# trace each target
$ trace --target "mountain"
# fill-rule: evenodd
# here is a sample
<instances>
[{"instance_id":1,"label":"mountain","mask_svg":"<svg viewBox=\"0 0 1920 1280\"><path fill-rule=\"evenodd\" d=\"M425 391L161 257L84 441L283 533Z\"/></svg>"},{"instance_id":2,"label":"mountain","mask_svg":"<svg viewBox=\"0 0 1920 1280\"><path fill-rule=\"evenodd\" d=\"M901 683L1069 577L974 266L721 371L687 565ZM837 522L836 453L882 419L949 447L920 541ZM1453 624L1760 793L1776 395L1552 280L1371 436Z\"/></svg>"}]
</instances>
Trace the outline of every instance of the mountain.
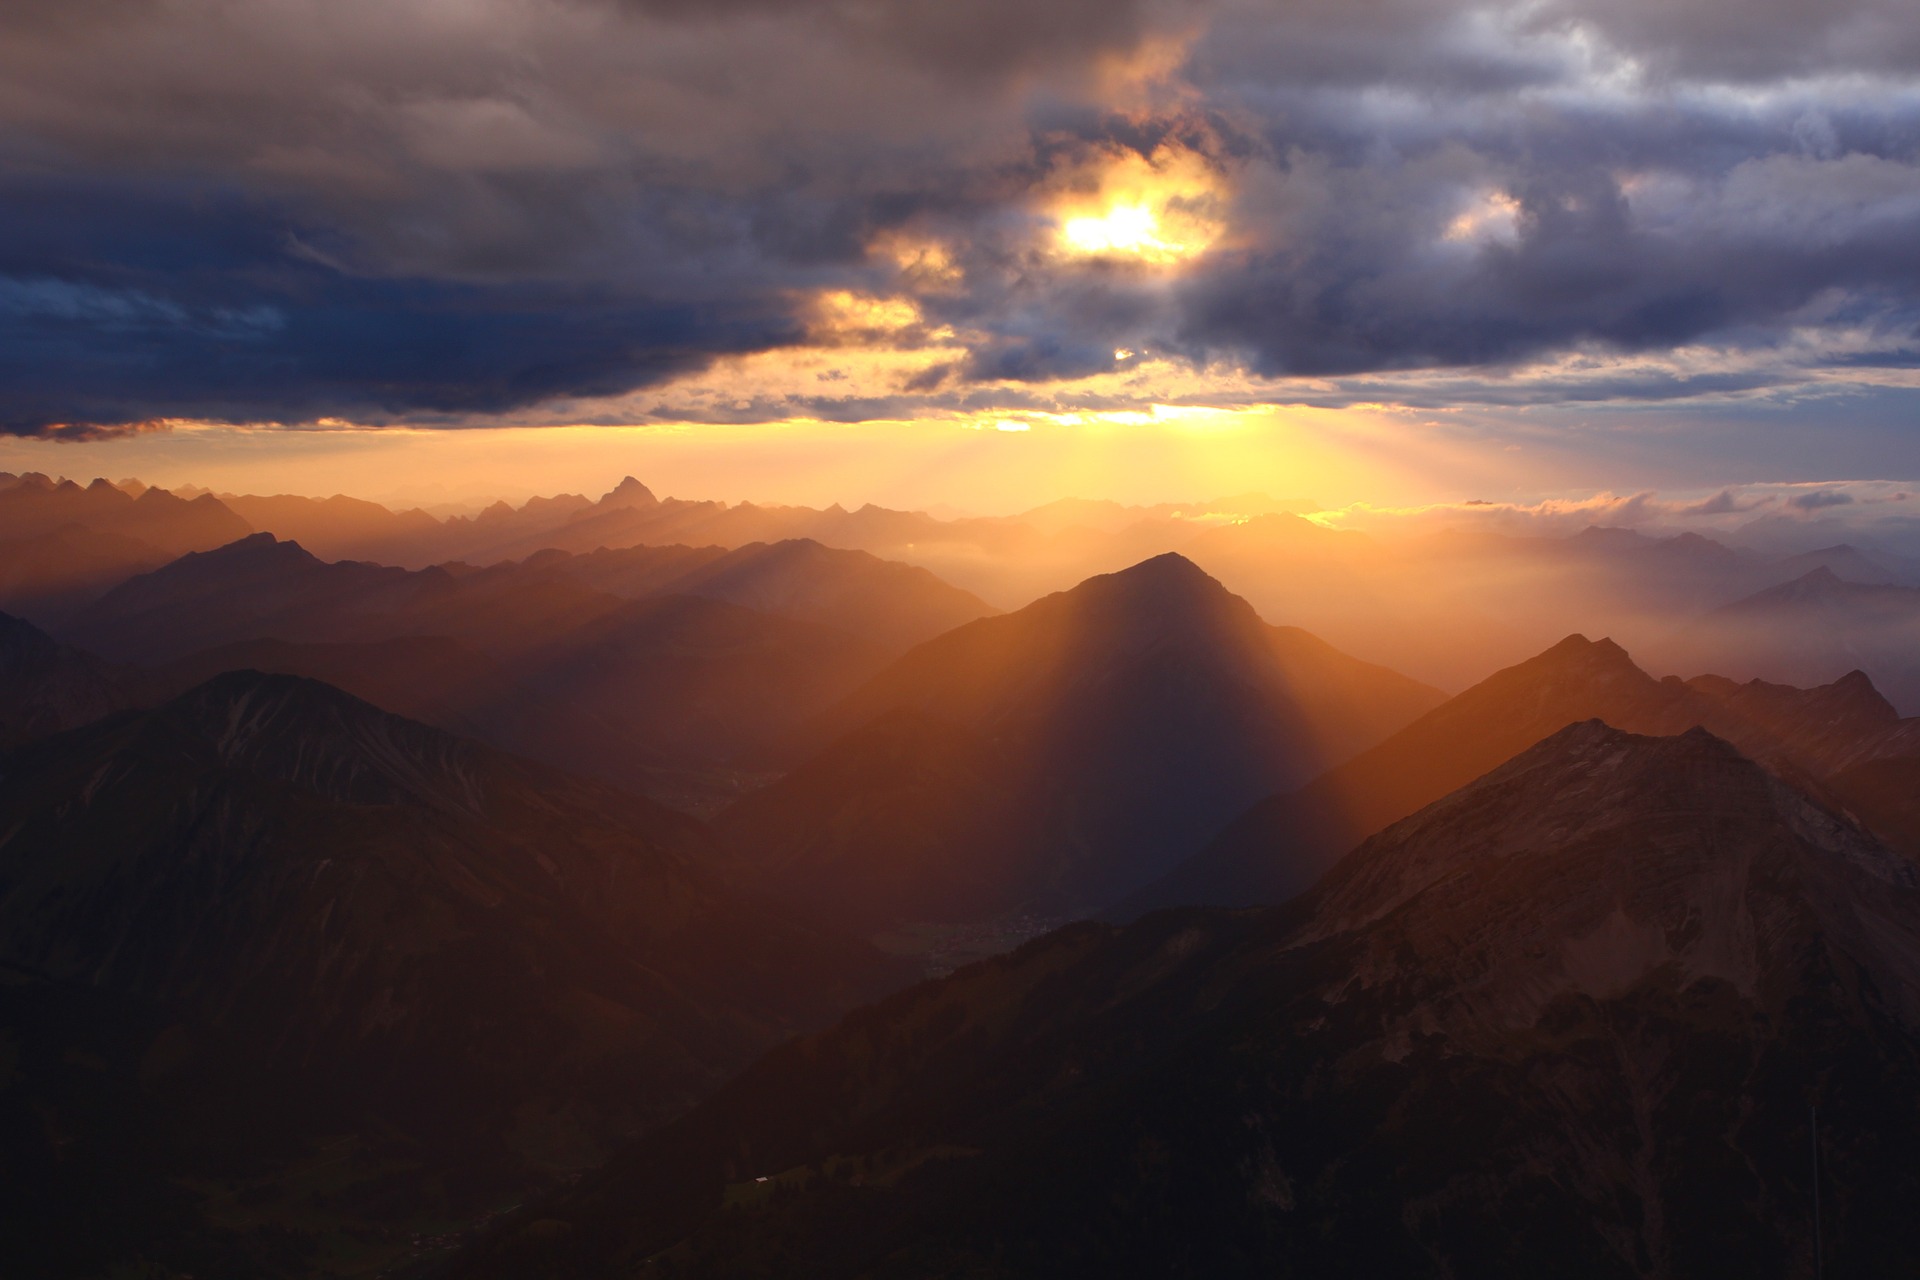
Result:
<instances>
[{"instance_id":1,"label":"mountain","mask_svg":"<svg viewBox=\"0 0 1920 1280\"><path fill-rule=\"evenodd\" d=\"M72 526L136 540L171 556L218 546L252 532L247 523L218 500L206 494L188 501L160 488L146 488L136 497L101 478L84 487L67 480L53 481L38 473L16 476L0 472L0 543L33 538Z\"/></svg>"},{"instance_id":2,"label":"mountain","mask_svg":"<svg viewBox=\"0 0 1920 1280\"><path fill-rule=\"evenodd\" d=\"M855 730L769 785L742 798L715 818L715 830L730 851L725 864L734 876L811 915L871 934L901 922L978 920L994 917L1049 891L1050 857L1076 837L1071 816L979 732L915 711L897 709Z\"/></svg>"},{"instance_id":3,"label":"mountain","mask_svg":"<svg viewBox=\"0 0 1920 1280\"><path fill-rule=\"evenodd\" d=\"M297 542L323 559L387 562L386 553L396 547L438 535L442 523L420 509L395 511L376 503L337 494L324 499L288 494L265 496L221 494L219 500L257 530L269 531L281 539Z\"/></svg>"},{"instance_id":4,"label":"mountain","mask_svg":"<svg viewBox=\"0 0 1920 1280\"><path fill-rule=\"evenodd\" d=\"M1166 912L1124 929L1084 924L907 992L774 1053L684 1118L641 1140L575 1189L526 1210L451 1270L456 1277L745 1276L779 1270L828 1280L851 1276L1680 1275L1800 1276L1813 1269L1815 1178L1825 1263L1836 1274L1907 1274L1920 1262L1911 1083L1920 1064L1920 873L1704 731L1647 739L1589 723L1573 726L1361 847L1308 898L1279 910Z\"/></svg>"},{"instance_id":5,"label":"mountain","mask_svg":"<svg viewBox=\"0 0 1920 1280\"><path fill-rule=\"evenodd\" d=\"M1910 857L1920 860L1920 717L1898 720L1838 756L1821 780L1824 787L1850 813L1890 845Z\"/></svg>"},{"instance_id":6,"label":"mountain","mask_svg":"<svg viewBox=\"0 0 1920 1280\"><path fill-rule=\"evenodd\" d=\"M459 641L444 637L404 636L386 640L338 643L299 643L270 639L237 642L190 654L155 671L149 683L176 695L227 671L246 670L305 677L329 684L382 709L574 773L598 777L660 799L684 791L684 781L627 718L587 706L563 705L535 692L499 664Z\"/></svg>"},{"instance_id":7,"label":"mountain","mask_svg":"<svg viewBox=\"0 0 1920 1280\"><path fill-rule=\"evenodd\" d=\"M1396 673L1355 661L1298 629L1272 627L1186 559L1168 554L1042 600L1015 613L972 622L912 650L835 708L822 724L839 738L816 760L722 819L722 829L744 839L742 876L793 885L793 891L831 900L836 884L876 906L874 881L854 887L854 869L894 859L892 917L909 917L937 902L967 857L968 910L1031 908L1060 914L1097 907L1158 874L1256 796L1305 777L1394 730L1442 696ZM905 860L899 840L909 828L924 832L909 841L927 861ZM860 765L877 751L895 763L870 769Z\"/></svg>"},{"instance_id":8,"label":"mountain","mask_svg":"<svg viewBox=\"0 0 1920 1280\"><path fill-rule=\"evenodd\" d=\"M1791 766L1823 777L1901 724L1899 715L1865 673L1856 669L1828 684L1806 689L1754 679L1741 684L1721 676L1700 676L1686 681L1687 687L1714 701L1733 721L1715 715L1702 722L1715 721L1757 758L1779 757Z\"/></svg>"},{"instance_id":9,"label":"mountain","mask_svg":"<svg viewBox=\"0 0 1920 1280\"><path fill-rule=\"evenodd\" d=\"M102 654L131 661L166 662L202 649L267 637L308 643L370 641L409 635L455 636L496 658L542 644L620 605L618 599L555 576L475 571L459 566L413 571L359 562L325 562L296 544L263 532L210 551L191 554L121 584L79 613L64 631Z\"/></svg>"},{"instance_id":10,"label":"mountain","mask_svg":"<svg viewBox=\"0 0 1920 1280\"><path fill-rule=\"evenodd\" d=\"M1842 543L1789 556L1782 563L1782 567L1793 572L1794 577L1802 576L1807 572L1824 567L1843 581L1874 585L1900 584L1907 575L1902 571L1908 568L1894 556L1870 553L1852 545Z\"/></svg>"},{"instance_id":11,"label":"mountain","mask_svg":"<svg viewBox=\"0 0 1920 1280\"><path fill-rule=\"evenodd\" d=\"M240 1182L253 1187L242 1218L260 1231L294 1231L306 1256L330 1238L302 1221L344 1197L370 1196L402 1219L429 1212L456 1219L566 1168L593 1162L606 1142L672 1114L769 1044L891 985L896 967L865 946L792 926L767 903L728 891L711 876L709 838L698 824L646 801L396 718L315 681L235 671L147 713L117 717L24 748L0 785L0 959L47 1004L124 1005L112 1024L139 1070L129 1079L146 1127L164 1131L159 1153L133 1144L120 1154L147 1186L155 1221L139 1255L171 1267L233 1224L219 1194L165 1189ZM56 1092L34 1103L47 1115L25 1158L59 1160L60 1133L76 1126L112 1146L89 1106ZM295 1171L316 1158L321 1140L357 1155L317 1190ZM92 1229L84 1195L42 1228L67 1235ZM222 1107L222 1143L195 1144L206 1107ZM56 1016L8 1032L67 1035ZM240 1140L255 1120L263 1127L258 1151Z\"/></svg>"},{"instance_id":12,"label":"mountain","mask_svg":"<svg viewBox=\"0 0 1920 1280\"><path fill-rule=\"evenodd\" d=\"M667 595L626 602L505 664L514 679L556 707L619 718L639 742L669 761L763 765L777 760L798 731L882 666L885 651L848 632L695 596Z\"/></svg>"},{"instance_id":13,"label":"mountain","mask_svg":"<svg viewBox=\"0 0 1920 1280\"><path fill-rule=\"evenodd\" d=\"M229 664L254 665L338 681L379 704L547 761L662 795L682 787L672 774L759 756L881 667L887 651L853 632L758 612L714 599L656 594L629 601L540 561L480 569L457 564L416 571L356 562L327 563L294 544L261 533L214 551L189 555L117 587L81 613L65 633L113 657L165 666L202 679ZM910 569L908 590L894 589L891 567L875 561L851 575L850 591L873 587L867 620L931 626L952 603L940 583L923 584ZM833 573L783 571L778 557L755 573L756 556L734 560L736 574L718 579L799 597ZM831 603L824 587L812 603Z\"/></svg>"},{"instance_id":14,"label":"mountain","mask_svg":"<svg viewBox=\"0 0 1920 1280\"><path fill-rule=\"evenodd\" d=\"M573 556L553 551L531 558L527 564L627 599L666 594L696 595L850 632L882 648L898 653L962 624L998 611L974 595L949 585L925 569L885 560L864 551L829 548L808 538L771 543L750 543L729 551L719 547L639 546Z\"/></svg>"},{"instance_id":15,"label":"mountain","mask_svg":"<svg viewBox=\"0 0 1920 1280\"><path fill-rule=\"evenodd\" d=\"M1664 651L1668 664L1711 665L1730 674L1799 683L1824 681L1853 668L1865 669L1903 712L1920 712L1920 588L1847 581L1823 564L1795 579L1715 609L1671 638Z\"/></svg>"},{"instance_id":16,"label":"mountain","mask_svg":"<svg viewBox=\"0 0 1920 1280\"><path fill-rule=\"evenodd\" d=\"M25 742L88 723L137 704L146 691L140 674L111 664L61 644L23 620L0 613L0 750L13 748Z\"/></svg>"},{"instance_id":17,"label":"mountain","mask_svg":"<svg viewBox=\"0 0 1920 1280\"><path fill-rule=\"evenodd\" d=\"M130 576L154 568L183 553L214 547L252 531L243 519L211 497L183 500L163 489L145 488L136 496L101 479L84 488L69 481L54 482L41 475L14 476L0 472L0 606L44 626L57 626L76 610Z\"/></svg>"},{"instance_id":18,"label":"mountain","mask_svg":"<svg viewBox=\"0 0 1920 1280\"><path fill-rule=\"evenodd\" d=\"M1851 677L1815 692L1714 680L1657 680L1639 668L1618 644L1574 635L1530 660L1498 672L1371 748L1294 791L1272 795L1237 818L1193 858L1122 904L1121 916L1183 904L1240 905L1282 901L1302 891L1359 841L1485 773L1570 724L1593 718L1642 735L1670 735L1706 725L1752 752L1816 774L1846 740L1864 740L1893 721L1895 713L1864 679Z\"/></svg>"}]
</instances>

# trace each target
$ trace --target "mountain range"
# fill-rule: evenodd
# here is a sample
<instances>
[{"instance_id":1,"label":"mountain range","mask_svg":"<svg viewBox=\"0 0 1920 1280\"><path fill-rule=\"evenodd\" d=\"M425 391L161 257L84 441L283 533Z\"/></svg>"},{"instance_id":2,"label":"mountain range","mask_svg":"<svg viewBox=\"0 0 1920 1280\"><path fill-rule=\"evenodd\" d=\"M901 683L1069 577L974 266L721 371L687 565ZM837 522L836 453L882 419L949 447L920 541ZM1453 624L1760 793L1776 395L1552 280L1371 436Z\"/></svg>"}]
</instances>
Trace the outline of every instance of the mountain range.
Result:
<instances>
[{"instance_id":1,"label":"mountain range","mask_svg":"<svg viewBox=\"0 0 1920 1280\"><path fill-rule=\"evenodd\" d=\"M1703 725L1778 768L1812 777L1824 776L1902 723L1897 712L1860 672L1814 690L1712 677L1655 680L1611 640L1590 641L1576 634L1530 660L1497 673L1303 787L1270 796L1234 820L1205 849L1118 908L1122 917L1169 905L1203 904L1232 906L1285 901L1311 884L1355 844L1504 762L1571 723L1594 718L1631 732L1670 736Z\"/></svg>"},{"instance_id":2,"label":"mountain range","mask_svg":"<svg viewBox=\"0 0 1920 1280\"><path fill-rule=\"evenodd\" d=\"M974 602L961 608L1017 608L1080 581L1169 551L1184 554L1266 615L1304 627L1345 651L1451 689L1470 684L1575 630L1621 638L1655 670L1689 676L1703 670L1798 683L1825 681L1857 665L1908 712L1920 711L1909 626L1830 603L1787 644L1703 618L1821 568L1853 586L1920 587L1920 563L1907 543L1856 545L1833 539L1844 527L1814 519L1776 523L1764 538L1594 526L1574 535L1523 535L1466 528L1373 537L1301 517L1314 504L1250 494L1208 502L1139 507L1071 498L1010 516L944 518L868 505L852 511L661 498L631 476L598 499L565 493L443 518L352 499L198 493L191 501L134 482L78 484L0 476L0 606L52 629L114 586L187 550L207 550L252 530L299 542L324 560L365 560L417 570L635 551L637 563L578 564L573 570L612 593L691 552L703 556L794 540L861 552L931 571ZM896 652L932 635L922 618L892 632L884 611L867 637ZM784 587L718 586L719 598L763 609ZM810 590L822 614L853 606L861 592ZM153 519L130 522L122 508L177 515L164 531ZM1731 648L1724 654L1694 633L1704 626ZM676 590L709 595L688 576Z\"/></svg>"},{"instance_id":3,"label":"mountain range","mask_svg":"<svg viewBox=\"0 0 1920 1280\"><path fill-rule=\"evenodd\" d=\"M1892 700L1904 707L1920 707L1920 587L1878 577L1845 578L1823 563L1799 577L1713 609L1681 630L1667 646L1672 660L1698 667L1708 664L1732 676L1760 676L1796 683L1821 682L1849 669L1869 669Z\"/></svg>"},{"instance_id":4,"label":"mountain range","mask_svg":"<svg viewBox=\"0 0 1920 1280\"><path fill-rule=\"evenodd\" d=\"M1920 1021L1920 872L1843 817L1813 802L1705 730L1649 739L1588 721L1569 727L1364 844L1307 896L1282 909L1162 912L1127 928L1082 924L898 996L774 1053L692 1112L635 1144L572 1190L523 1210L452 1270L456 1277L805 1276L1690 1275L1796 1276L1813 1271L1817 1212L1823 1264L1837 1274L1904 1274L1920 1263L1910 1216L1920 1118L1909 1101Z\"/></svg>"},{"instance_id":5,"label":"mountain range","mask_svg":"<svg viewBox=\"0 0 1920 1280\"><path fill-rule=\"evenodd\" d=\"M1920 718L1905 719L1913 565L1879 546L1750 546L1600 527L1570 537L1346 532L1258 494L1181 508L1070 501L999 519L663 500L631 477L599 500L568 494L446 518L342 498L246 497L0 476L1 604L0 737L0 1258L33 1276L692 1276L1805 1275L1817 1224L1835 1274L1907 1274L1920 1256L1910 1217L1920 959Z\"/></svg>"}]
</instances>

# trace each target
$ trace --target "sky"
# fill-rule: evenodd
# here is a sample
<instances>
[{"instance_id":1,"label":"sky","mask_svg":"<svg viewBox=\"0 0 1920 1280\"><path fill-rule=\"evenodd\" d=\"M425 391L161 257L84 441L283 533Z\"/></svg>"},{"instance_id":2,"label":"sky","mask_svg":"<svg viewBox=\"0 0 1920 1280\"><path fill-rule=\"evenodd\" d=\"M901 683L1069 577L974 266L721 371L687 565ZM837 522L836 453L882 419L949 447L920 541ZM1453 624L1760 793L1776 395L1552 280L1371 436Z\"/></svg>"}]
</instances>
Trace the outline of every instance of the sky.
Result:
<instances>
[{"instance_id":1,"label":"sky","mask_svg":"<svg viewBox=\"0 0 1920 1280\"><path fill-rule=\"evenodd\" d=\"M0 468L420 500L587 488L629 470L692 496L1009 509L1069 493L1158 502L1254 488L1341 505L1916 479L1920 460L1920 17L1902 0L1526 0L1475 5L1421 0L521 0L9 0L0 29Z\"/></svg>"}]
</instances>

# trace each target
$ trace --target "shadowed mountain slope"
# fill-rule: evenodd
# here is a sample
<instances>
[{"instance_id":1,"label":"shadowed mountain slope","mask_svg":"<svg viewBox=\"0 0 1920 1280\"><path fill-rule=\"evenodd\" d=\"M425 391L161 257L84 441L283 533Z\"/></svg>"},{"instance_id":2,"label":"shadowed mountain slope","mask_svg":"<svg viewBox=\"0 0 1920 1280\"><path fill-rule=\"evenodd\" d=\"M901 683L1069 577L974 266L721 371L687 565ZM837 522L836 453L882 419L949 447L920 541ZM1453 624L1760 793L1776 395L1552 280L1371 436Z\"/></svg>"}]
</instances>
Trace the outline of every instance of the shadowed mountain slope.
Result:
<instances>
[{"instance_id":1,"label":"shadowed mountain slope","mask_svg":"<svg viewBox=\"0 0 1920 1280\"><path fill-rule=\"evenodd\" d=\"M553 550L524 561L526 570L559 574L601 591L631 599L668 594L690 595L739 605L763 612L848 631L881 648L897 653L967 622L998 612L979 598L947 584L925 569L885 560L863 551L830 548L808 538L770 543L753 543L730 550L718 547L638 546L573 555Z\"/></svg>"},{"instance_id":2,"label":"shadowed mountain slope","mask_svg":"<svg viewBox=\"0 0 1920 1280\"><path fill-rule=\"evenodd\" d=\"M1298 629L1271 627L1188 561L1169 554L1044 599L1015 613L969 623L911 651L836 708L825 723L842 735L817 761L739 807L723 824L744 850L746 878L767 874L826 901L840 893L869 896L882 863L899 895L887 915L911 918L964 879L971 908L1030 906L1060 913L1100 906L1161 872L1256 796L1310 775L1405 723L1443 695L1393 672L1355 661ZM865 766L876 751L894 764ZM907 786L897 765L914 760ZM889 728L866 731L887 716Z\"/></svg>"},{"instance_id":3,"label":"shadowed mountain slope","mask_svg":"<svg viewBox=\"0 0 1920 1280\"><path fill-rule=\"evenodd\" d=\"M1304 889L1357 842L1489 770L1569 724L1593 718L1640 735L1672 735L1702 724L1740 744L1744 750L1814 773L1841 749L1841 742L1870 738L1898 718L1866 681L1853 676L1818 691L1701 678L1691 683L1648 676L1616 643L1573 635L1535 658L1497 673L1297 791L1271 796L1234 820L1199 854L1122 905L1122 917L1169 905L1198 904L1234 906L1283 901Z\"/></svg>"},{"instance_id":4,"label":"shadowed mountain slope","mask_svg":"<svg viewBox=\"0 0 1920 1280\"><path fill-rule=\"evenodd\" d=\"M808 538L743 546L690 572L670 587L675 592L717 599L767 612L848 630L888 650L904 650L973 620L999 612L972 594L947 584L926 569L884 560L865 551L833 549Z\"/></svg>"},{"instance_id":5,"label":"shadowed mountain slope","mask_svg":"<svg viewBox=\"0 0 1920 1280\"><path fill-rule=\"evenodd\" d=\"M550 1168L589 1163L607 1140L673 1113L781 1035L822 1020L894 983L898 967L863 945L791 926L769 906L717 884L704 829L660 806L389 715L318 682L239 671L221 676L154 711L119 716L21 750L0 786L0 962L46 983L92 989L140 1008L169 1038L143 1049L166 1070L143 1106L184 1123L204 1101L196 1081L251 1081L232 1106L294 1136L275 1157L294 1161L321 1134L401 1134L408 1157L391 1194L416 1209L448 1162L482 1170L507 1191ZM141 1167L158 1180L193 1170Z\"/></svg>"},{"instance_id":6,"label":"shadowed mountain slope","mask_svg":"<svg viewBox=\"0 0 1920 1280\"><path fill-rule=\"evenodd\" d=\"M1078 925L852 1016L832 1031L784 1046L687 1117L640 1141L577 1189L527 1211L453 1270L457 1277L738 1277L764 1274L1049 1277L1806 1275L1814 1262L1810 1152L1819 1145L1825 1263L1836 1274L1903 1274L1920 1265L1920 1234L1911 1217L1920 1112L1911 1098L1920 1015L1920 879L1912 866L1704 732L1644 739L1592 723L1574 726L1364 845L1307 899L1265 912L1170 911L1124 929Z\"/></svg>"},{"instance_id":7,"label":"shadowed mountain slope","mask_svg":"<svg viewBox=\"0 0 1920 1280\"><path fill-rule=\"evenodd\" d=\"M66 632L117 657L208 673L211 662L241 660L267 640L269 665L322 677L337 676L366 696L397 695L390 706L551 762L644 789L665 769L703 767L763 753L881 667L886 650L853 632L750 609L715 599L653 593L631 601L539 564L479 569L457 564L417 571L353 562L326 563L296 545L262 533L207 553L191 555L124 583L84 611ZM421 646L429 641L461 647L449 670L421 671ZM782 574L776 564L756 578L767 591Z\"/></svg>"},{"instance_id":8,"label":"shadowed mountain slope","mask_svg":"<svg viewBox=\"0 0 1920 1280\"><path fill-rule=\"evenodd\" d=\"M537 697L581 713L615 716L658 757L683 762L759 763L777 758L794 733L884 665L884 651L847 632L695 596L667 595L626 602L546 645L528 651L506 664L507 670Z\"/></svg>"},{"instance_id":9,"label":"shadowed mountain slope","mask_svg":"<svg viewBox=\"0 0 1920 1280\"><path fill-rule=\"evenodd\" d=\"M246 670L305 677L329 684L384 710L573 773L600 778L659 799L679 798L686 784L636 718L587 703L566 704L536 692L502 666L463 643L443 637L404 636L392 639L351 643L295 643L271 639L240 642L190 654L156 671L151 682L176 695L227 671Z\"/></svg>"},{"instance_id":10,"label":"shadowed mountain slope","mask_svg":"<svg viewBox=\"0 0 1920 1280\"><path fill-rule=\"evenodd\" d=\"M139 703L146 689L142 674L104 662L82 651L66 647L23 620L0 614L0 749L11 748L29 740L82 725Z\"/></svg>"}]
</instances>

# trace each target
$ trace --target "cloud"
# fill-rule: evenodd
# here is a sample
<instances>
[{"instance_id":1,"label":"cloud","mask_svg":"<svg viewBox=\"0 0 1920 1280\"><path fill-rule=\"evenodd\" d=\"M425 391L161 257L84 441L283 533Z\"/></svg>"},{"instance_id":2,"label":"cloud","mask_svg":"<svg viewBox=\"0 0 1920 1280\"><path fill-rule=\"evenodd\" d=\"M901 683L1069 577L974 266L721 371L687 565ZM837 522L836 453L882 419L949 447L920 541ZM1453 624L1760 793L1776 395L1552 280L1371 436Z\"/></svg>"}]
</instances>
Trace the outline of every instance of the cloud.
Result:
<instances>
[{"instance_id":1,"label":"cloud","mask_svg":"<svg viewBox=\"0 0 1920 1280\"><path fill-rule=\"evenodd\" d=\"M1706 527L1708 534L1740 544L1749 531L1782 522L1795 531L1803 527L1807 515L1818 512L1823 520L1851 521L1854 534L1867 542L1895 531L1899 538L1910 538L1911 530L1900 518L1874 514L1867 509L1911 492L1895 481L1843 481L1811 487L1803 483L1770 483L1724 488L1705 495L1644 490L1628 494L1608 492L1522 503L1481 499L1407 507L1378 507L1362 503L1314 517L1332 525L1386 535L1462 528L1516 535L1568 536L1592 526L1633 529L1652 537L1668 537ZM1797 512L1795 516L1753 514L1782 507Z\"/></svg>"},{"instance_id":2,"label":"cloud","mask_svg":"<svg viewBox=\"0 0 1920 1280\"><path fill-rule=\"evenodd\" d=\"M1851 494L1829 489L1820 489L1794 496L1788 500L1788 505L1799 511L1813 511L1852 505L1856 500Z\"/></svg>"},{"instance_id":3,"label":"cloud","mask_svg":"<svg viewBox=\"0 0 1920 1280\"><path fill-rule=\"evenodd\" d=\"M1766 504L1766 499L1759 498L1743 501L1730 489L1723 489L1703 501L1680 508L1678 514L1689 516L1718 516L1745 513Z\"/></svg>"},{"instance_id":4,"label":"cloud","mask_svg":"<svg viewBox=\"0 0 1920 1280\"><path fill-rule=\"evenodd\" d=\"M1710 0L1511 0L1476 6L1409 0L981 0L506 0L427 6L289 0L271 5L28 2L0 15L0 422L12 432L183 416L244 421L482 422L632 394L667 405L708 400L702 379L746 356L846 346L815 323L819 298L836 292L901 300L924 323L862 335L885 376L823 397L812 378L738 398L770 412L815 401L832 414L982 411L1031 403L1396 401L1416 405L1708 400L1873 384L1920 366L1919 30L1895 0L1755 0L1734 23ZM1059 251L1063 223L1119 207L1163 249L1175 224L1201 229L1164 255Z\"/></svg>"}]
</instances>

